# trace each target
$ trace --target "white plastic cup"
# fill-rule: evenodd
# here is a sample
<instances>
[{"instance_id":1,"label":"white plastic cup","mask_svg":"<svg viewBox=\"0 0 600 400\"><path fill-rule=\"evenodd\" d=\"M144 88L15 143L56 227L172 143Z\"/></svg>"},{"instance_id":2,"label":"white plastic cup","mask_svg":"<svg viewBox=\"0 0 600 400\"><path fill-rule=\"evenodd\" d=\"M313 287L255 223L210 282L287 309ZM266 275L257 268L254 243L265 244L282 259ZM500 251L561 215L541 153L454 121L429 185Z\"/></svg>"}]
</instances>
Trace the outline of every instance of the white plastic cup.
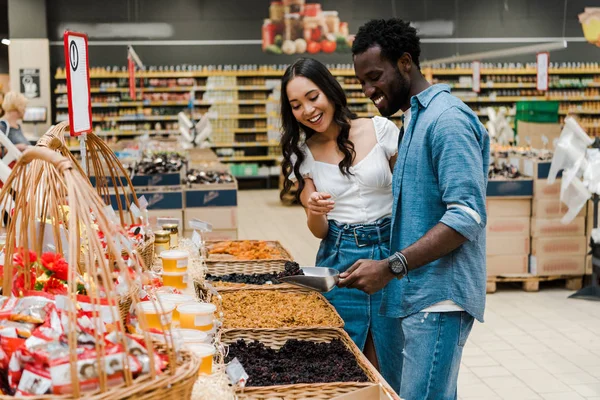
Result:
<instances>
[{"instance_id":1,"label":"white plastic cup","mask_svg":"<svg viewBox=\"0 0 600 400\"><path fill-rule=\"evenodd\" d=\"M209 331L213 329L214 314L216 310L216 305L209 303L198 303L193 304L189 303L180 305L176 308L179 313L180 327L184 329L195 329L205 331Z\"/></svg>"},{"instance_id":2,"label":"white plastic cup","mask_svg":"<svg viewBox=\"0 0 600 400\"><path fill-rule=\"evenodd\" d=\"M187 272L178 273L172 272L163 272L162 275L163 281L163 285L179 289L186 289L188 286L188 282L189 278Z\"/></svg>"},{"instance_id":3,"label":"white plastic cup","mask_svg":"<svg viewBox=\"0 0 600 400\"><path fill-rule=\"evenodd\" d=\"M146 301L138 303L138 309L144 313L149 328L153 328L161 330L165 327L169 329L172 321L172 314L176 307L175 305L167 302L162 303L162 307L158 302L154 303L150 301Z\"/></svg>"},{"instance_id":4,"label":"white plastic cup","mask_svg":"<svg viewBox=\"0 0 600 400\"><path fill-rule=\"evenodd\" d=\"M176 329L174 334L179 336L184 344L188 345L189 344L209 344L209 338L206 332L200 330L190 329Z\"/></svg>"},{"instance_id":5,"label":"white plastic cup","mask_svg":"<svg viewBox=\"0 0 600 400\"><path fill-rule=\"evenodd\" d=\"M173 273L177 273L186 272L188 267L189 259L189 254L187 251L179 250L167 250L160 253L161 260L162 258L163 271Z\"/></svg>"},{"instance_id":6,"label":"white plastic cup","mask_svg":"<svg viewBox=\"0 0 600 400\"><path fill-rule=\"evenodd\" d=\"M216 348L212 345L199 343L200 344L190 344L185 346L201 359L199 374L212 374L213 357L216 352Z\"/></svg>"}]
</instances>

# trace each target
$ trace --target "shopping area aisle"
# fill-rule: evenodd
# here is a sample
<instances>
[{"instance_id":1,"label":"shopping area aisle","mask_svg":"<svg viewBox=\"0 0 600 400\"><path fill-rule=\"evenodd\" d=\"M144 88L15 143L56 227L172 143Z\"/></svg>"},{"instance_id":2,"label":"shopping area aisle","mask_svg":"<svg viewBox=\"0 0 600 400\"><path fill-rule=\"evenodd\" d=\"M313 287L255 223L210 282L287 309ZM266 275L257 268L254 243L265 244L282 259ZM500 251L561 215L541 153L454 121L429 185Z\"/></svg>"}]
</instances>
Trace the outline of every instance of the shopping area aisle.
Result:
<instances>
[{"instance_id":1,"label":"shopping area aisle","mask_svg":"<svg viewBox=\"0 0 600 400\"><path fill-rule=\"evenodd\" d=\"M600 400L600 305L596 302L566 299L570 292L562 289L543 289L537 293L526 293L516 289L502 289L487 297L486 324L477 324L465 349L459 380L459 399L526 399L571 400L587 399ZM239 235L241 239L269 239L280 240L291 252L301 265L313 265L319 241L312 236L306 227L304 211L299 207L287 207L280 204L277 191L239 191Z\"/></svg>"}]
</instances>

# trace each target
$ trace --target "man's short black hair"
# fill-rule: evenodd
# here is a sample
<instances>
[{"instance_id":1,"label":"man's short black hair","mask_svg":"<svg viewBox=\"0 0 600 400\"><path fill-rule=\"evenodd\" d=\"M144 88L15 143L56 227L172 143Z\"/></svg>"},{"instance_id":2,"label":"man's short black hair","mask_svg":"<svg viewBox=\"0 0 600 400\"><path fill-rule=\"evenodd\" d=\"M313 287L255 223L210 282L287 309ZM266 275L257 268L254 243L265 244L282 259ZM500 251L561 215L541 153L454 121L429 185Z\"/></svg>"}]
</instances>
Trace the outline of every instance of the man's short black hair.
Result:
<instances>
[{"instance_id":1,"label":"man's short black hair","mask_svg":"<svg viewBox=\"0 0 600 400\"><path fill-rule=\"evenodd\" d=\"M379 45L382 55L394 64L405 53L409 53L416 66L420 69L419 57L421 52L420 45L420 40L414 27L410 26L411 23L395 18L389 19L380 19L372 20L360 27L353 43L352 50L353 55L361 54L375 45Z\"/></svg>"}]
</instances>

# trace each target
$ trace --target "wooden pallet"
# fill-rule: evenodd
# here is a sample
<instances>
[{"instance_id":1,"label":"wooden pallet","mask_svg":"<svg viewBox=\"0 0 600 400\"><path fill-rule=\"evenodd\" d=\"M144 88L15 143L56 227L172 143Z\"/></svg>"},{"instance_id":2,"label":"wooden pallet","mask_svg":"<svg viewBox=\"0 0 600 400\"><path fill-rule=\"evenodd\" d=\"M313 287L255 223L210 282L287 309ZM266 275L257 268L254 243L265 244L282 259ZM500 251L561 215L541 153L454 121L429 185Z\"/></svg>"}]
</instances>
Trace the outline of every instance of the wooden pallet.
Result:
<instances>
[{"instance_id":1,"label":"wooden pallet","mask_svg":"<svg viewBox=\"0 0 600 400\"><path fill-rule=\"evenodd\" d=\"M583 280L582 276L565 275L545 276L538 276L527 274L520 275L508 275L489 277L487 279L486 291L488 294L497 292L497 284L508 283L522 283L522 289L527 292L535 292L539 291L540 282L563 280L565 281L565 288L568 290L578 290L582 288Z\"/></svg>"}]
</instances>

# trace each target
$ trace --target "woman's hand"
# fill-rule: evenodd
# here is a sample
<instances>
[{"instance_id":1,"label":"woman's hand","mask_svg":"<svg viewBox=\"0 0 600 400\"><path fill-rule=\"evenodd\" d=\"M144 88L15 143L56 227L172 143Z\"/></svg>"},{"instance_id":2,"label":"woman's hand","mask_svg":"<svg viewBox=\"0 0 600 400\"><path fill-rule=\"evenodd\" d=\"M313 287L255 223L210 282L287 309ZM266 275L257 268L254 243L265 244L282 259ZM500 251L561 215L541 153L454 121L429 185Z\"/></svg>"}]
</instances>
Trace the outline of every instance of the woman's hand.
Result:
<instances>
[{"instance_id":1,"label":"woman's hand","mask_svg":"<svg viewBox=\"0 0 600 400\"><path fill-rule=\"evenodd\" d=\"M330 200L332 196L330 194L322 192L312 192L307 202L306 206L308 210L314 214L319 215L326 215L334 209L335 202L332 200Z\"/></svg>"}]
</instances>

